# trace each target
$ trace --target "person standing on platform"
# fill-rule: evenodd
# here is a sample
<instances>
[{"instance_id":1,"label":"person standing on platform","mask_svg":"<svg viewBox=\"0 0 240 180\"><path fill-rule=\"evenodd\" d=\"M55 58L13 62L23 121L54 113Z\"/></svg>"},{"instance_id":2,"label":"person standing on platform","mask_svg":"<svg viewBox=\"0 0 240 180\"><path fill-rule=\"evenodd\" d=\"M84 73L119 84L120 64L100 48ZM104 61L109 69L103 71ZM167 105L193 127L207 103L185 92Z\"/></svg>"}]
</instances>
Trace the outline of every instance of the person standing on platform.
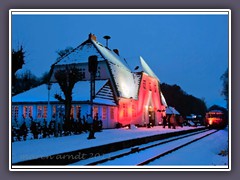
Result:
<instances>
[{"instance_id":1,"label":"person standing on platform","mask_svg":"<svg viewBox=\"0 0 240 180\"><path fill-rule=\"evenodd\" d=\"M95 139L94 133L96 132L94 132L93 123L93 118L89 115L87 115L87 122L89 125L89 135L87 139Z\"/></svg>"},{"instance_id":2,"label":"person standing on platform","mask_svg":"<svg viewBox=\"0 0 240 180\"><path fill-rule=\"evenodd\" d=\"M167 123L167 117L165 116L163 116L163 127L164 129Z\"/></svg>"}]
</instances>

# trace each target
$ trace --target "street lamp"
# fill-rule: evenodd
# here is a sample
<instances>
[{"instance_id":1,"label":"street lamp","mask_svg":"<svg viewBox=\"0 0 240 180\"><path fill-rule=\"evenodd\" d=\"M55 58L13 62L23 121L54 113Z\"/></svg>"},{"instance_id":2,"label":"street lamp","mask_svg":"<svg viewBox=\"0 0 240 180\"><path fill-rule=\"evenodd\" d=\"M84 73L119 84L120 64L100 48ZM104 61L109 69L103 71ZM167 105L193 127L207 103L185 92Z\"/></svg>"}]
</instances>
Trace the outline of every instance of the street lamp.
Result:
<instances>
[{"instance_id":1,"label":"street lamp","mask_svg":"<svg viewBox=\"0 0 240 180\"><path fill-rule=\"evenodd\" d=\"M52 84L51 84L49 81L47 85L48 93L48 98L47 111L47 122L50 122L50 117L51 119L50 112L51 114L50 105L50 92Z\"/></svg>"},{"instance_id":2,"label":"street lamp","mask_svg":"<svg viewBox=\"0 0 240 180\"><path fill-rule=\"evenodd\" d=\"M130 119L131 118L130 120L130 124L129 129L133 128L132 127L132 123L133 113L133 105L132 107L133 103L132 101L133 99L134 98L130 97L130 103L131 115Z\"/></svg>"},{"instance_id":3,"label":"street lamp","mask_svg":"<svg viewBox=\"0 0 240 180\"><path fill-rule=\"evenodd\" d=\"M93 120L92 122L93 116L93 100L95 97L95 78L97 70L98 63L97 58L97 56L95 55L92 56L89 56L88 61L88 68L90 75L90 109L91 107L90 113L90 117L87 119L91 121L90 123L89 121L90 125L90 130L88 139L95 139L94 135L93 124Z\"/></svg>"},{"instance_id":4,"label":"street lamp","mask_svg":"<svg viewBox=\"0 0 240 180\"><path fill-rule=\"evenodd\" d=\"M90 100L91 106L91 110L90 112L92 118L93 116L93 100L95 97L95 78L97 70L98 61L97 60L97 56L93 55L94 56L89 56L88 61L88 69L91 77L90 78Z\"/></svg>"}]
</instances>

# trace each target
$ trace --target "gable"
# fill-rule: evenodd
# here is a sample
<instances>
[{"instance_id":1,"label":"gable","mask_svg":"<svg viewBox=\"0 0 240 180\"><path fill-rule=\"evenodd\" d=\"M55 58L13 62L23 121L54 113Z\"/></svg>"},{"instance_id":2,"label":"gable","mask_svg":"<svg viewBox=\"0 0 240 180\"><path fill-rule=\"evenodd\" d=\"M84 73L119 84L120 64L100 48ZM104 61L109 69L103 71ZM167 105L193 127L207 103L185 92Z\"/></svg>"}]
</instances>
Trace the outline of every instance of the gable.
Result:
<instances>
[{"instance_id":1,"label":"gable","mask_svg":"<svg viewBox=\"0 0 240 180\"><path fill-rule=\"evenodd\" d=\"M94 55L96 55L98 57L98 61L104 60L105 59L99 52L95 47L91 40L87 40L79 46L71 51L71 52L67 54L63 57L58 60L55 65L66 65L70 64L87 63L88 61L88 57Z\"/></svg>"},{"instance_id":2,"label":"gable","mask_svg":"<svg viewBox=\"0 0 240 180\"><path fill-rule=\"evenodd\" d=\"M62 66L72 64L87 63L88 61L88 57L92 55L97 55L98 59L98 61L106 61L110 72L110 78L114 87L116 90L119 97L129 98L133 97L131 98L137 99L137 94L138 88L136 83L135 82L135 77L131 71L128 67L124 59L111 50L103 46L103 45L96 41L96 38L90 38L84 42L79 46L69 53L67 54L56 62L53 66L53 68L60 66Z\"/></svg>"},{"instance_id":3,"label":"gable","mask_svg":"<svg viewBox=\"0 0 240 180\"><path fill-rule=\"evenodd\" d=\"M110 101L115 104L117 104L117 102L116 97L112 88L112 84L111 86L110 81L106 81L108 82L100 89L99 90L96 94L95 99L94 97L94 101L96 101L100 99L101 99L105 101L106 100Z\"/></svg>"}]
</instances>

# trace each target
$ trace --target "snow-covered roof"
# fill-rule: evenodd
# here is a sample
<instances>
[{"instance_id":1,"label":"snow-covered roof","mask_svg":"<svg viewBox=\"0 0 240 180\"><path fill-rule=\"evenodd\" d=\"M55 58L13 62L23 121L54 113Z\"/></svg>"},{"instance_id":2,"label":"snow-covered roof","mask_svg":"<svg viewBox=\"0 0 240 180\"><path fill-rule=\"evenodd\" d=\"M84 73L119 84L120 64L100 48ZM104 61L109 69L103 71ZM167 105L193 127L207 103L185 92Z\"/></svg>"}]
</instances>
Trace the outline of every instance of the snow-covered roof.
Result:
<instances>
[{"instance_id":1,"label":"snow-covered roof","mask_svg":"<svg viewBox=\"0 0 240 180\"><path fill-rule=\"evenodd\" d=\"M160 83L160 80L159 79L149 66L144 59L140 56L140 61L143 71L149 75L156 78Z\"/></svg>"},{"instance_id":2,"label":"snow-covered roof","mask_svg":"<svg viewBox=\"0 0 240 180\"><path fill-rule=\"evenodd\" d=\"M71 52L67 54L63 57L58 60L55 65L62 65L71 64L84 63L88 62L88 57L94 55L96 55L98 57L98 61L104 60L104 58L102 56L95 47L91 40L87 40L79 46L71 51Z\"/></svg>"},{"instance_id":3,"label":"snow-covered roof","mask_svg":"<svg viewBox=\"0 0 240 180\"><path fill-rule=\"evenodd\" d=\"M137 58L135 57L132 58L127 60L127 64L129 68L130 68L132 72L143 72L149 75L150 76L156 78L160 83L160 80L150 67L143 58L143 56L142 58L141 56Z\"/></svg>"},{"instance_id":4,"label":"snow-covered roof","mask_svg":"<svg viewBox=\"0 0 240 180\"><path fill-rule=\"evenodd\" d=\"M113 64L114 64L118 66L124 68L129 71L131 70L128 68L126 63L122 57L116 54L116 53L109 49L105 47L101 44L98 42L91 39L92 42L100 53L104 58L105 59Z\"/></svg>"},{"instance_id":5,"label":"snow-covered roof","mask_svg":"<svg viewBox=\"0 0 240 180\"><path fill-rule=\"evenodd\" d=\"M107 60L112 63L121 67L123 67L129 70L126 63L123 58L122 58L114 52L111 50L105 47L100 43L92 39L88 39L76 48L58 60L55 65L63 65L70 64L83 63L87 63L88 61L88 57L94 55L95 55L98 57L98 61Z\"/></svg>"},{"instance_id":6,"label":"snow-covered roof","mask_svg":"<svg viewBox=\"0 0 240 180\"><path fill-rule=\"evenodd\" d=\"M127 64L124 60L124 59L111 50L105 47L101 44L95 40L94 40L90 38L87 41L83 42L83 43L68 54L67 54L56 62L54 66L69 64L85 63L88 62L88 57L92 55L97 55L98 59L98 61L102 61L104 60L107 62L114 80L118 93L120 97L128 98L133 97L131 98L137 99L138 95L138 84L135 83L135 78L132 72L129 68Z\"/></svg>"},{"instance_id":7,"label":"snow-covered roof","mask_svg":"<svg viewBox=\"0 0 240 180\"><path fill-rule=\"evenodd\" d=\"M180 114L174 107L170 107L170 106L166 108L166 114L173 114L180 115Z\"/></svg>"},{"instance_id":8,"label":"snow-covered roof","mask_svg":"<svg viewBox=\"0 0 240 180\"><path fill-rule=\"evenodd\" d=\"M37 87L31 89L27 91L12 97L12 102L15 103L32 103L45 102L45 104L48 100L48 91L47 86L48 85L44 84ZM82 102L91 100L90 99L90 81L80 81L75 84L72 95L72 100L74 101L78 101ZM51 87L50 94L50 99L49 97L50 102L57 102L57 101L54 97L55 94L59 94L63 96L64 98L64 96L60 87L58 83L53 83ZM96 103L111 105L116 105L114 99L107 99L103 97L98 96L93 100L95 104ZM108 80L99 80L95 82L95 90L96 94L106 85L107 85ZM111 90L107 91L111 93Z\"/></svg>"},{"instance_id":9,"label":"snow-covered roof","mask_svg":"<svg viewBox=\"0 0 240 180\"><path fill-rule=\"evenodd\" d=\"M167 107L168 106L166 102L165 98L162 93L161 91L160 93L161 97L161 101L164 106Z\"/></svg>"}]
</instances>

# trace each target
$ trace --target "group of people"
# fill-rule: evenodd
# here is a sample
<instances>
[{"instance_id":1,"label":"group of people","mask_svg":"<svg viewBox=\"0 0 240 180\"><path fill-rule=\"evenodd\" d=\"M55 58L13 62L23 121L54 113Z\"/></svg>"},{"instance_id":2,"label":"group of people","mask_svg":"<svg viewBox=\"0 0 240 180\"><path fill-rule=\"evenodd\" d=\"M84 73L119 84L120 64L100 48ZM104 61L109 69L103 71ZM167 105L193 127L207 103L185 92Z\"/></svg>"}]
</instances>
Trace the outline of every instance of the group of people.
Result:
<instances>
[{"instance_id":1,"label":"group of people","mask_svg":"<svg viewBox=\"0 0 240 180\"><path fill-rule=\"evenodd\" d=\"M168 114L164 116L163 117L163 127L164 129L167 125L169 129L170 128L173 127L171 128L176 129L176 126L180 126L183 127L183 120L181 116L177 116L174 114Z\"/></svg>"},{"instance_id":2,"label":"group of people","mask_svg":"<svg viewBox=\"0 0 240 180\"><path fill-rule=\"evenodd\" d=\"M84 116L75 120L72 117L68 122L66 121L62 124L58 122L58 124L55 119L52 119L49 123L44 119L42 123L34 121L30 116L30 124L29 128L27 127L25 118L20 127L13 127L12 125L12 142L17 141L26 140L29 133L29 132L33 134L32 135L33 139L44 138L48 137L57 136L76 134L80 134L83 132L87 133L89 130L89 139L93 139L95 131L96 132L100 132L102 129L102 121L99 119L97 114L94 118L90 118L90 115L87 115L87 118ZM91 119L93 120L88 120Z\"/></svg>"}]
</instances>

